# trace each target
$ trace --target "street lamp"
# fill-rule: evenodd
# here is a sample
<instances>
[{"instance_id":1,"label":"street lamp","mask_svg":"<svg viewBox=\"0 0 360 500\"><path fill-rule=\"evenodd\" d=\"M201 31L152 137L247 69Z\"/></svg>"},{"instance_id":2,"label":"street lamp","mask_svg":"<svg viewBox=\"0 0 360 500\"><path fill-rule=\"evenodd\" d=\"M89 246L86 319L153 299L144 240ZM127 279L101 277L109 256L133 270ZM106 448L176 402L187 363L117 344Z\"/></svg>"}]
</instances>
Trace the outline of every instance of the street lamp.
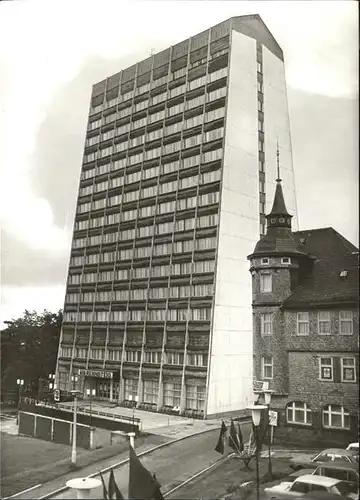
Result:
<instances>
[{"instance_id":1,"label":"street lamp","mask_svg":"<svg viewBox=\"0 0 360 500\"><path fill-rule=\"evenodd\" d=\"M270 426L270 414L269 416L271 399L273 391L269 389L265 389L264 391L263 389L265 405L267 406L267 414L268 436L268 472L269 480L273 479L272 478L272 473L271 452L271 447Z\"/></svg>"},{"instance_id":2,"label":"street lamp","mask_svg":"<svg viewBox=\"0 0 360 500\"><path fill-rule=\"evenodd\" d=\"M72 386L73 384L73 391L75 390L76 384L78 381L78 377L77 375L73 375L72 374L71 379L73 383Z\"/></svg>"},{"instance_id":3,"label":"street lamp","mask_svg":"<svg viewBox=\"0 0 360 500\"><path fill-rule=\"evenodd\" d=\"M51 382L49 382L49 388L50 390L55 389L57 388L57 384L55 382L55 374L49 374L49 380L50 378Z\"/></svg>"},{"instance_id":4,"label":"street lamp","mask_svg":"<svg viewBox=\"0 0 360 500\"><path fill-rule=\"evenodd\" d=\"M256 482L257 500L260 500L260 496L259 485L260 484L259 477L259 433L258 428L260 424L262 411L267 409L266 405L261 405L253 405L248 407L252 413L252 420L254 425L255 431L255 435L256 451L255 449L256 457Z\"/></svg>"},{"instance_id":5,"label":"street lamp","mask_svg":"<svg viewBox=\"0 0 360 500\"><path fill-rule=\"evenodd\" d=\"M91 427L92 419L92 397L96 395L96 389L87 389L87 396L90 397L90 425Z\"/></svg>"},{"instance_id":6,"label":"street lamp","mask_svg":"<svg viewBox=\"0 0 360 500\"><path fill-rule=\"evenodd\" d=\"M77 398L81 393L80 391L76 390L72 390L71 393L72 394L74 398L73 415L73 430L72 441L71 462L71 466L72 468L76 468L77 455L77 448L76 450L77 442L76 444L77 438Z\"/></svg>"},{"instance_id":7,"label":"street lamp","mask_svg":"<svg viewBox=\"0 0 360 500\"><path fill-rule=\"evenodd\" d=\"M17 379L17 384L19 388L18 395L18 414L17 421L19 421L20 402L21 394L21 388L24 384L24 380L22 379Z\"/></svg>"}]
</instances>

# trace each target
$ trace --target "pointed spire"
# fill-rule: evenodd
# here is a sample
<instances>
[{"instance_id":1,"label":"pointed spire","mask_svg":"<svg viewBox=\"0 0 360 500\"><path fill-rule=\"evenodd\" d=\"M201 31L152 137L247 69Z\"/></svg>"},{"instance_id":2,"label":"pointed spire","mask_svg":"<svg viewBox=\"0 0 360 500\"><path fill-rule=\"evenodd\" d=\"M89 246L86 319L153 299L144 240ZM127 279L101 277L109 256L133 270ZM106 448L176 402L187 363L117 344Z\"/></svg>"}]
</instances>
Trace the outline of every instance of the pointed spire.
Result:
<instances>
[{"instance_id":1,"label":"pointed spire","mask_svg":"<svg viewBox=\"0 0 360 500\"><path fill-rule=\"evenodd\" d=\"M291 217L287 210L285 203L281 182L280 173L280 159L279 144L277 140L277 148L276 152L277 162L277 173L276 186L273 205L270 213L266 216L268 221L268 226L275 226L279 225L283 227L286 226L291 227Z\"/></svg>"}]
</instances>

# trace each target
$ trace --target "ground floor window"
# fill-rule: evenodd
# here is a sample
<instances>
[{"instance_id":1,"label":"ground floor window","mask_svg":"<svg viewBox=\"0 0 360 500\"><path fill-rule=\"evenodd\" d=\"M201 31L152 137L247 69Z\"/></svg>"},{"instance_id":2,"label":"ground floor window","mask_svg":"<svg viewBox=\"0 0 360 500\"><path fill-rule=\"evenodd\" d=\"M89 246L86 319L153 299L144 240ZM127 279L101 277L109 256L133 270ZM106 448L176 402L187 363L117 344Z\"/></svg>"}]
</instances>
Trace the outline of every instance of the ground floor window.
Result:
<instances>
[{"instance_id":1,"label":"ground floor window","mask_svg":"<svg viewBox=\"0 0 360 500\"><path fill-rule=\"evenodd\" d=\"M69 372L65 371L60 371L59 374L59 389L62 390L67 390L68 386L69 376Z\"/></svg>"},{"instance_id":2,"label":"ground floor window","mask_svg":"<svg viewBox=\"0 0 360 500\"><path fill-rule=\"evenodd\" d=\"M149 380L145 380L143 384L143 401L146 403L153 403L157 404L159 389L159 384L157 381Z\"/></svg>"},{"instance_id":3,"label":"ground floor window","mask_svg":"<svg viewBox=\"0 0 360 500\"><path fill-rule=\"evenodd\" d=\"M138 386L138 380L136 379L125 379L124 389L125 395L125 400L136 400L137 396Z\"/></svg>"},{"instance_id":4,"label":"ground floor window","mask_svg":"<svg viewBox=\"0 0 360 500\"><path fill-rule=\"evenodd\" d=\"M164 405L171 406L180 406L181 394L181 382L177 383L166 383L168 382L164 383Z\"/></svg>"},{"instance_id":5,"label":"ground floor window","mask_svg":"<svg viewBox=\"0 0 360 500\"><path fill-rule=\"evenodd\" d=\"M323 426L328 427L348 429L350 428L350 417L349 413L343 406L337 405L328 405L324 407L322 414L323 414Z\"/></svg>"},{"instance_id":6,"label":"ground floor window","mask_svg":"<svg viewBox=\"0 0 360 500\"><path fill-rule=\"evenodd\" d=\"M286 410L287 422L291 423L304 424L312 424L312 414L311 410L307 404L297 401L293 401L287 405Z\"/></svg>"},{"instance_id":7,"label":"ground floor window","mask_svg":"<svg viewBox=\"0 0 360 500\"><path fill-rule=\"evenodd\" d=\"M206 386L195 386L187 385L186 388L186 409L204 410L205 406L205 400Z\"/></svg>"}]
</instances>

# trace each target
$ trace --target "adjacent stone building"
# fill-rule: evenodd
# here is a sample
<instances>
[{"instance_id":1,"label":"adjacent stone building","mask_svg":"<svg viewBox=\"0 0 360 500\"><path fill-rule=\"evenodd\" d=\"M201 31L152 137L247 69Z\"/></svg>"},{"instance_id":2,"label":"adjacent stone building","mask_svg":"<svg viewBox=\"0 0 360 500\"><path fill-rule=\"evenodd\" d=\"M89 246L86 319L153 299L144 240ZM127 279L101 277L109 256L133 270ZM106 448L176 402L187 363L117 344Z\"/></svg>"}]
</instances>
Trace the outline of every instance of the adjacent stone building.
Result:
<instances>
[{"instance_id":1,"label":"adjacent stone building","mask_svg":"<svg viewBox=\"0 0 360 500\"><path fill-rule=\"evenodd\" d=\"M249 257L252 277L253 299L254 379L267 381L272 393L271 409L278 412L278 426L275 431L275 438L292 442L310 444L313 448L316 444L345 446L349 441L358 441L359 389L358 381L359 359L359 319L358 300L359 296L358 249L331 227L293 232L291 228L291 216L286 209L280 180L278 177L273 208L267 217L267 232L257 243L253 253Z\"/></svg>"}]
</instances>

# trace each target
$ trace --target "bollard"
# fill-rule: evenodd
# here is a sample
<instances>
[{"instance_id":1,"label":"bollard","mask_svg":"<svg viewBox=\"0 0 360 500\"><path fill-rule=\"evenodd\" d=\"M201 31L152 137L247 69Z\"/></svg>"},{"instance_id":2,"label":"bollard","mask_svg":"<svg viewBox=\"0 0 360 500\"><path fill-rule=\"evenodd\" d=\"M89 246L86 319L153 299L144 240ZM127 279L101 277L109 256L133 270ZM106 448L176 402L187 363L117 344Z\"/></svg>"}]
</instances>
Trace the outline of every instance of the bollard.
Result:
<instances>
[{"instance_id":1,"label":"bollard","mask_svg":"<svg viewBox=\"0 0 360 500\"><path fill-rule=\"evenodd\" d=\"M130 440L130 444L133 449L135 449L135 433L133 432L131 432L126 435L128 435Z\"/></svg>"},{"instance_id":2,"label":"bollard","mask_svg":"<svg viewBox=\"0 0 360 500\"><path fill-rule=\"evenodd\" d=\"M66 482L66 486L76 491L76 499L86 499L90 497L90 491L95 488L101 486L101 481L97 479L91 478L76 478Z\"/></svg>"}]
</instances>

